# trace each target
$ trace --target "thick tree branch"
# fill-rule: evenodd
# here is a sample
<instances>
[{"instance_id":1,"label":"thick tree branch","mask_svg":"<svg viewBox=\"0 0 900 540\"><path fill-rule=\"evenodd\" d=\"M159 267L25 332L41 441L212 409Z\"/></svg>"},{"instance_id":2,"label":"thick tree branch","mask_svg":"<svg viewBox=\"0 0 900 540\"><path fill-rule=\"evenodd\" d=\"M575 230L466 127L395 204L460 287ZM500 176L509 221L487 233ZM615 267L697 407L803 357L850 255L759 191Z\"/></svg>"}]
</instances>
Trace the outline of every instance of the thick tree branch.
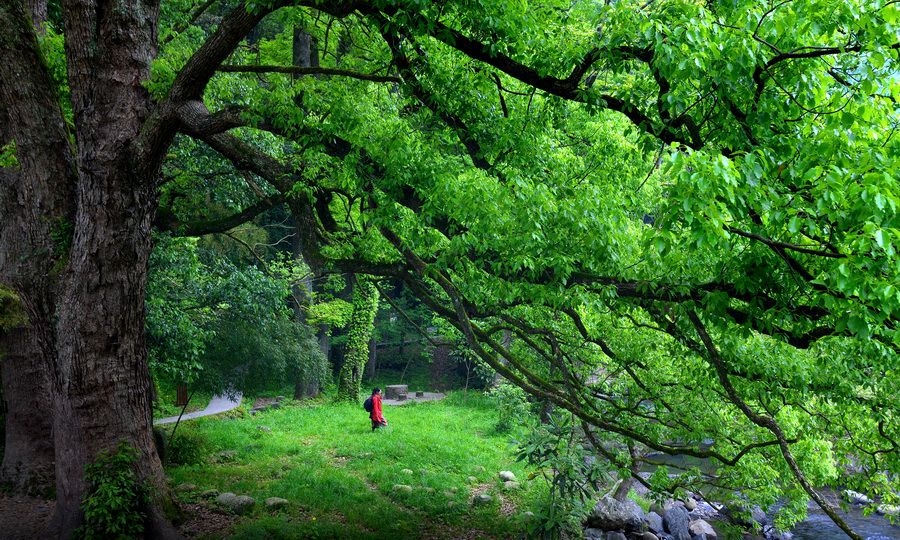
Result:
<instances>
[{"instance_id":1,"label":"thick tree branch","mask_svg":"<svg viewBox=\"0 0 900 540\"><path fill-rule=\"evenodd\" d=\"M217 68L217 72L230 73L279 73L297 75L314 75L339 76L373 82L394 83L401 83L401 78L394 76L361 73L343 69L320 67L287 66L271 65L242 65L224 64Z\"/></svg>"}]
</instances>

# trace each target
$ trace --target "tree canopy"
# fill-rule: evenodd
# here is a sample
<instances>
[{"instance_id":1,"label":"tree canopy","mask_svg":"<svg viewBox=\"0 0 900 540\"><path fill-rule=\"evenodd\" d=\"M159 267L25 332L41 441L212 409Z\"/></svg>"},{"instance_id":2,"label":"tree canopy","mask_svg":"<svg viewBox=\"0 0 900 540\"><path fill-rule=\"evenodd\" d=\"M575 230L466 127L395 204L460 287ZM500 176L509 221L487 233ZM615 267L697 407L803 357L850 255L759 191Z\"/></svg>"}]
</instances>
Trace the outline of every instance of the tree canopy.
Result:
<instances>
[{"instance_id":1,"label":"tree canopy","mask_svg":"<svg viewBox=\"0 0 900 540\"><path fill-rule=\"evenodd\" d=\"M480 359L523 390L575 415L599 451L626 475L636 456L617 443L637 444L648 451L708 458L718 465L714 473L693 469L643 480L656 490L673 492L706 483L728 488L744 506L787 500L778 518L787 525L804 516L808 500L815 500L852 538L857 538L815 488L832 483L860 486L890 502L900 487L900 329L900 213L898 116L900 4L889 1L786 0L773 2L664 0L603 2L511 1L194 2L163 1L148 79L149 112L126 142L136 163L146 163L160 196L154 226L174 237L222 233L286 206L297 225L298 252L314 274L343 273L398 279L457 333ZM68 122L78 122L83 100L71 78L80 72L70 51L65 62L57 31L71 48L75 30L66 17L40 41Z\"/></svg>"}]
</instances>

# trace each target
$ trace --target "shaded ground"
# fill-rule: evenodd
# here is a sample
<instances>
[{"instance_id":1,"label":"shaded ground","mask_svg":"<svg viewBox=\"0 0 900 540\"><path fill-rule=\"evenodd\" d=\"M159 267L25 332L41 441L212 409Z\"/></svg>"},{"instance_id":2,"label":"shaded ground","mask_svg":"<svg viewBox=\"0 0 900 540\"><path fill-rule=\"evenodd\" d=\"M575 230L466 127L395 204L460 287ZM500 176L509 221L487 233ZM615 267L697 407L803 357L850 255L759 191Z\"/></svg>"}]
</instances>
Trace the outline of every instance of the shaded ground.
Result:
<instances>
[{"instance_id":1,"label":"shaded ground","mask_svg":"<svg viewBox=\"0 0 900 540\"><path fill-rule=\"evenodd\" d=\"M0 539L9 540L27 540L47 538L45 529L53 513L55 502L32 497L0 495Z\"/></svg>"}]
</instances>

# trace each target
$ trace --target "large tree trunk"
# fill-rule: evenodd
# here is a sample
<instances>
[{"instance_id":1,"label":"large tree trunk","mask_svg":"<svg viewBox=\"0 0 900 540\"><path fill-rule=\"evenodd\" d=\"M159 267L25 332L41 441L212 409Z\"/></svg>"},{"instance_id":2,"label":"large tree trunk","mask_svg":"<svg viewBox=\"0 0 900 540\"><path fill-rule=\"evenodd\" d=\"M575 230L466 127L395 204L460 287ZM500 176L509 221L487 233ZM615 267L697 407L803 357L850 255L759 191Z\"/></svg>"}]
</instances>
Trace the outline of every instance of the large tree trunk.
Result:
<instances>
[{"instance_id":1,"label":"large tree trunk","mask_svg":"<svg viewBox=\"0 0 900 540\"><path fill-rule=\"evenodd\" d=\"M28 319L24 326L0 333L3 391L7 406L6 431L6 450L0 470L0 479L16 491L29 493L46 492L51 489L54 460L51 430L51 392L49 375L55 356L52 321L56 310L56 291L71 228L74 204L72 192L75 180L74 163L59 103L32 29L32 18L37 25L46 17L46 3L31 1L29 13L18 1L0 4L0 81L12 84L0 84L0 145L15 142L18 166L0 170L0 284L15 292Z\"/></svg>"},{"instance_id":2,"label":"large tree trunk","mask_svg":"<svg viewBox=\"0 0 900 540\"><path fill-rule=\"evenodd\" d=\"M133 144L150 109L150 98L141 83L148 78L150 61L154 58L159 5L157 1L126 0L115 2L80 0L63 1L67 60L78 144L76 158L79 176L76 194L77 208L65 286L59 302L57 325L58 351L54 411L57 481L57 512L55 523L66 538L84 521L80 505L86 493L85 466L95 460L98 453L113 449L123 441L139 450L135 471L149 485L155 498L149 510L148 534L153 537L173 535L160 509L171 499L152 437L151 390L145 343L144 305L151 222L156 204L156 186L159 164L135 163Z\"/></svg>"}]
</instances>

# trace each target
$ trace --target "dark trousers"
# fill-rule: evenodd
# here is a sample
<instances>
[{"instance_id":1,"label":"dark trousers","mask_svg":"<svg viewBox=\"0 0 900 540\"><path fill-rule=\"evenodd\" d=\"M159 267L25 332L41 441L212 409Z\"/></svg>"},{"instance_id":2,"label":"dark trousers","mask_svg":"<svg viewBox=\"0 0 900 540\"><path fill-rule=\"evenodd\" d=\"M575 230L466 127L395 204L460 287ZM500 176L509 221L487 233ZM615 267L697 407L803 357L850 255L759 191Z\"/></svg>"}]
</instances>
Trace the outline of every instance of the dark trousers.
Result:
<instances>
[{"instance_id":1,"label":"dark trousers","mask_svg":"<svg viewBox=\"0 0 900 540\"><path fill-rule=\"evenodd\" d=\"M374 431L379 428L382 427L386 426L386 422L380 421L372 420L372 431Z\"/></svg>"}]
</instances>

